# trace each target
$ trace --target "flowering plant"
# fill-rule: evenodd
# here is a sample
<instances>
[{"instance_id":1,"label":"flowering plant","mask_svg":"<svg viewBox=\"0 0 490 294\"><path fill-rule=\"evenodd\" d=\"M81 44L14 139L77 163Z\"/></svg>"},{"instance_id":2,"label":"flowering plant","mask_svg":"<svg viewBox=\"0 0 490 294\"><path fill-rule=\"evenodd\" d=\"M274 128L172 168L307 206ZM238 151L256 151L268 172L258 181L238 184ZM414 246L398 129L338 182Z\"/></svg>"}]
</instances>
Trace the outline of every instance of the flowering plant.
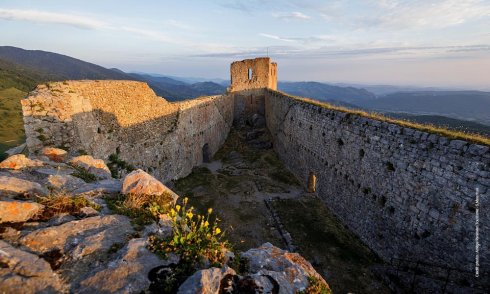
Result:
<instances>
[{"instance_id":1,"label":"flowering plant","mask_svg":"<svg viewBox=\"0 0 490 294\"><path fill-rule=\"evenodd\" d=\"M224 238L224 234L218 226L219 219L217 217L214 221L210 222L210 217L213 210L209 208L206 215L195 214L193 207L187 207L188 202L188 198L184 198L182 206L178 204L168 212L172 222L173 234L174 235L165 240L152 236L150 240L150 250L163 255L170 253L176 254L180 257L182 262L188 263L196 265L206 260L213 264L222 264L224 261L224 255L229 244Z\"/></svg>"}]
</instances>

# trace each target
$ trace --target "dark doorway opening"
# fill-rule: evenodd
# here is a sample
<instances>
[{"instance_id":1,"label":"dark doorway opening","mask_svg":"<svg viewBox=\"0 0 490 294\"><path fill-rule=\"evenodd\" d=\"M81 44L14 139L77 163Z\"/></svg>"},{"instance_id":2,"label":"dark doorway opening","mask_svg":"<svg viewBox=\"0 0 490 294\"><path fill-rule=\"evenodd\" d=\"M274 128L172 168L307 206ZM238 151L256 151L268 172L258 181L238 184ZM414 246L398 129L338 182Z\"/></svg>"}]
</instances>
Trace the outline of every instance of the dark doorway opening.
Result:
<instances>
[{"instance_id":1,"label":"dark doorway opening","mask_svg":"<svg viewBox=\"0 0 490 294\"><path fill-rule=\"evenodd\" d=\"M203 161L205 163L209 163L211 161L210 154L209 145L207 143L202 147Z\"/></svg>"}]
</instances>

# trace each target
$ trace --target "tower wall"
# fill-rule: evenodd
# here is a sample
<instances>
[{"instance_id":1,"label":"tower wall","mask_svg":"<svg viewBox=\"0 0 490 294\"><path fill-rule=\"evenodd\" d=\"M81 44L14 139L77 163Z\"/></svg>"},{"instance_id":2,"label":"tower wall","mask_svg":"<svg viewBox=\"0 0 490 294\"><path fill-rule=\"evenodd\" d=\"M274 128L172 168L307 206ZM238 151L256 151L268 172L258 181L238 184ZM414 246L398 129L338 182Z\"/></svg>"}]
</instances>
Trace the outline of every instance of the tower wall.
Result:
<instances>
[{"instance_id":1,"label":"tower wall","mask_svg":"<svg viewBox=\"0 0 490 294\"><path fill-rule=\"evenodd\" d=\"M232 92L250 89L265 88L269 88L275 90L277 89L277 64L272 62L267 56L266 58L261 58L249 59L233 62L230 67L231 77L231 82L230 91Z\"/></svg>"}]
</instances>

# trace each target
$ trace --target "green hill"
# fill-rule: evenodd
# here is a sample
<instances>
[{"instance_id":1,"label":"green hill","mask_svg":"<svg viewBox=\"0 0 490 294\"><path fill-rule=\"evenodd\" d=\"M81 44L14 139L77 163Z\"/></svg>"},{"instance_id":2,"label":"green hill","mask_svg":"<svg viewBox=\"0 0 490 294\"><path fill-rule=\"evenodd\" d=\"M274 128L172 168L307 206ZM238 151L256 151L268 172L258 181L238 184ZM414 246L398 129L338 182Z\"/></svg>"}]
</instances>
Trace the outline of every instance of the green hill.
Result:
<instances>
[{"instance_id":1,"label":"green hill","mask_svg":"<svg viewBox=\"0 0 490 294\"><path fill-rule=\"evenodd\" d=\"M0 59L0 90L6 90L4 89L15 88L27 92L33 89L36 85L38 83L43 80L42 75L38 73L33 70L20 65L15 64L2 59Z\"/></svg>"},{"instance_id":2,"label":"green hill","mask_svg":"<svg viewBox=\"0 0 490 294\"><path fill-rule=\"evenodd\" d=\"M5 157L4 152L9 149L23 143L25 139L22 116L21 111L22 113L20 100L26 96L27 92L12 87L10 88L0 90L0 161Z\"/></svg>"},{"instance_id":3,"label":"green hill","mask_svg":"<svg viewBox=\"0 0 490 294\"><path fill-rule=\"evenodd\" d=\"M19 48L8 46L0 46L0 59L6 60L19 66L24 68L31 69L31 71L38 72L40 76L45 80L60 81L58 80L97 79L112 79L119 80L132 79L129 75L74 58L60 54L37 50L26 50Z\"/></svg>"}]
</instances>

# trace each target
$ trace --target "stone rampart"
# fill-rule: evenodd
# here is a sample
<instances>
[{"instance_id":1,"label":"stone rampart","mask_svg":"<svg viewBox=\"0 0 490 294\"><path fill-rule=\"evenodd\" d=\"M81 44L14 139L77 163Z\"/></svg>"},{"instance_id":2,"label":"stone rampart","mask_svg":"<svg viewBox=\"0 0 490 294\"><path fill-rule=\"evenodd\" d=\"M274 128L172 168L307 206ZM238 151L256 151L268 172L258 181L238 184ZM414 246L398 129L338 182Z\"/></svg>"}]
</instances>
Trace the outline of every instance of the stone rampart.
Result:
<instances>
[{"instance_id":1,"label":"stone rampart","mask_svg":"<svg viewBox=\"0 0 490 294\"><path fill-rule=\"evenodd\" d=\"M22 100L27 143L30 152L35 153L45 146L54 146L64 148L74 152L86 152L96 157L106 159L112 154L118 154L119 158L135 166L145 169L164 181L187 175L193 167L201 163L205 153L214 154L225 140L233 120L233 101L226 96L213 96L175 103L170 103L155 94L145 83L129 81L69 81L40 86L26 99Z\"/></svg>"},{"instance_id":2,"label":"stone rampart","mask_svg":"<svg viewBox=\"0 0 490 294\"><path fill-rule=\"evenodd\" d=\"M26 99L22 100L28 148L32 153L44 146L61 146L73 151L83 150L97 157L107 159L110 154L118 154L120 158L140 168L145 169L164 181L184 176L217 151L228 135L232 122L245 119L256 113L265 115L267 126L272 135L274 149L290 170L306 185L309 179L316 178L316 187L311 187L337 217L383 259L401 258L419 260L470 272L475 270L475 199L478 192L480 199L480 272L487 272L490 267L490 215L488 211L490 195L490 147L450 138L350 113L318 106L269 89L253 89L176 103L170 103L157 96L144 83L123 81L77 81L51 84L39 87Z\"/></svg>"},{"instance_id":3,"label":"stone rampart","mask_svg":"<svg viewBox=\"0 0 490 294\"><path fill-rule=\"evenodd\" d=\"M316 176L317 184L316 191L319 196L339 219L354 232L372 249L388 262L393 258L405 258L416 261L423 261L471 272L475 270L475 201L477 189L480 195L480 271L490 271L490 215L488 211L490 195L490 152L489 147L449 138L349 113L328 109L301 101L271 90L258 91L257 95L265 95L265 109L267 125L274 139L274 148L287 167L299 177L305 185L311 172Z\"/></svg>"}]
</instances>

